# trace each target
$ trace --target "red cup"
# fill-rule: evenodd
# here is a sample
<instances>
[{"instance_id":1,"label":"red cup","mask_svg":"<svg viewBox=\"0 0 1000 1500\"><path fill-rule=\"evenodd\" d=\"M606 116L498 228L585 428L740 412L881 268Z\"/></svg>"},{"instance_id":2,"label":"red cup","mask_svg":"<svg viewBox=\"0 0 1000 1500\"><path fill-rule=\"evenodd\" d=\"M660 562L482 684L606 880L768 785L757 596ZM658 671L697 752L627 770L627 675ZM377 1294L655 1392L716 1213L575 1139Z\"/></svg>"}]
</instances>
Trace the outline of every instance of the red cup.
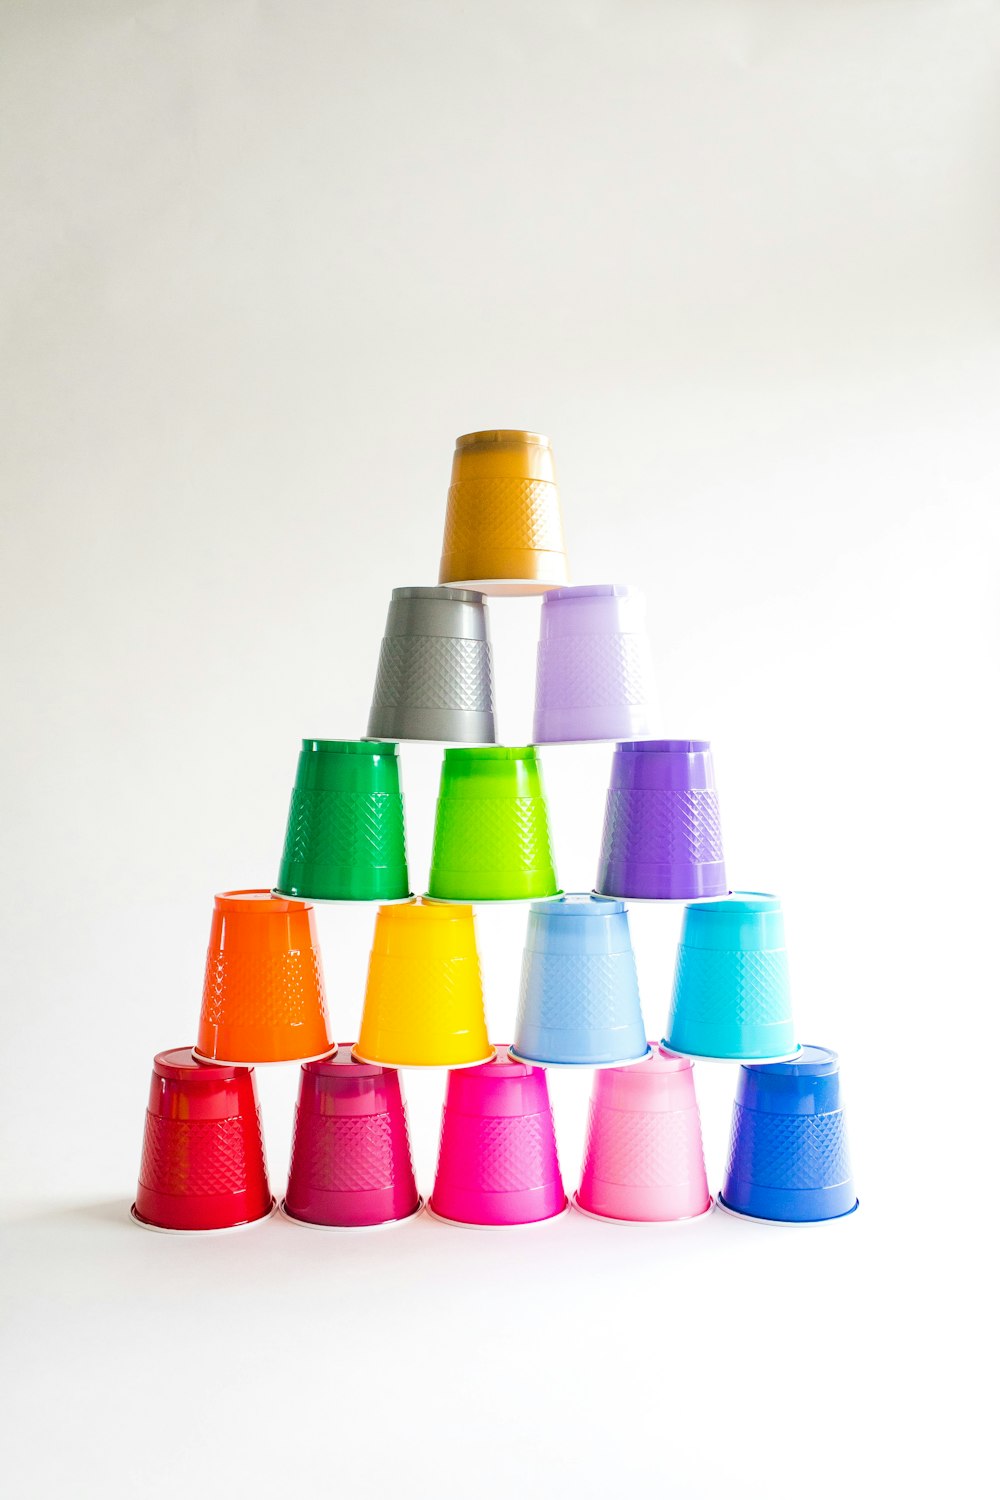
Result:
<instances>
[{"instance_id":1,"label":"red cup","mask_svg":"<svg viewBox=\"0 0 1000 1500\"><path fill-rule=\"evenodd\" d=\"M331 1059L306 1063L301 1069L288 1183L282 1210L287 1218L315 1227L357 1229L388 1226L413 1216L420 1208L411 1157L405 1106L399 1074L395 1070L355 1061L346 1048Z\"/></svg>"},{"instance_id":2,"label":"red cup","mask_svg":"<svg viewBox=\"0 0 1000 1500\"><path fill-rule=\"evenodd\" d=\"M267 1173L255 1079L252 1068L200 1063L189 1047L162 1052L154 1058L138 1187L131 1215L143 1227L174 1232L216 1231L244 1226L267 1217L273 1208Z\"/></svg>"}]
</instances>

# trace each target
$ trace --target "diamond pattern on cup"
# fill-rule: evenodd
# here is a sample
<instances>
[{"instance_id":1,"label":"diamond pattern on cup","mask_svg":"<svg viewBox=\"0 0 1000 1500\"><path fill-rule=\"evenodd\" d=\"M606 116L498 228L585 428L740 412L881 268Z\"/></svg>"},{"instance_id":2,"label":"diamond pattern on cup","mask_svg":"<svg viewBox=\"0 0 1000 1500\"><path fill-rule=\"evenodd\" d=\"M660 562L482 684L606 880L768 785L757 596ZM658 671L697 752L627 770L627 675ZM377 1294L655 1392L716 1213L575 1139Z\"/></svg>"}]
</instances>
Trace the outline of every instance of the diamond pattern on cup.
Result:
<instances>
[{"instance_id":1,"label":"diamond pattern on cup","mask_svg":"<svg viewBox=\"0 0 1000 1500\"><path fill-rule=\"evenodd\" d=\"M647 1188L666 1188L700 1181L704 1174L699 1116L696 1110L681 1110L657 1113L603 1110L591 1100L584 1157L586 1172L597 1181L619 1185Z\"/></svg>"},{"instance_id":2,"label":"diamond pattern on cup","mask_svg":"<svg viewBox=\"0 0 1000 1500\"><path fill-rule=\"evenodd\" d=\"M215 1120L175 1120L147 1113L139 1180L141 1185L154 1192L183 1196L209 1196L239 1193L247 1187L247 1135L250 1134L250 1151L255 1161L263 1156L263 1144L259 1112L252 1121L237 1117Z\"/></svg>"},{"instance_id":3,"label":"diamond pattern on cup","mask_svg":"<svg viewBox=\"0 0 1000 1500\"><path fill-rule=\"evenodd\" d=\"M639 991L634 953L573 954L539 953L527 950L523 954L517 1033L529 1022L554 1029L587 1027L600 1031L612 1029L621 1024L624 1015L629 1021Z\"/></svg>"},{"instance_id":4,"label":"diamond pattern on cup","mask_svg":"<svg viewBox=\"0 0 1000 1500\"><path fill-rule=\"evenodd\" d=\"M318 1191L343 1192L380 1190L394 1183L400 1176L393 1147L393 1130L388 1114L329 1117L319 1122L310 1119L302 1130L297 1112L289 1179Z\"/></svg>"},{"instance_id":5,"label":"diamond pattern on cup","mask_svg":"<svg viewBox=\"0 0 1000 1500\"><path fill-rule=\"evenodd\" d=\"M643 864L716 864L724 861L722 834L717 793L712 787L677 790L642 790L610 788L607 797L602 843L602 862L606 865L628 862Z\"/></svg>"},{"instance_id":6,"label":"diamond pattern on cup","mask_svg":"<svg viewBox=\"0 0 1000 1500\"><path fill-rule=\"evenodd\" d=\"M402 796L394 793L350 793L320 789L294 789L292 795L282 865L283 869L300 865L318 857L328 861L333 855L342 866L398 864L404 857L405 839Z\"/></svg>"},{"instance_id":7,"label":"diamond pattern on cup","mask_svg":"<svg viewBox=\"0 0 1000 1500\"><path fill-rule=\"evenodd\" d=\"M745 1109L735 1103L727 1169L727 1177L738 1171L740 1176L760 1187L808 1191L838 1185L848 1181L851 1174L843 1112L812 1115L792 1115Z\"/></svg>"},{"instance_id":8,"label":"diamond pattern on cup","mask_svg":"<svg viewBox=\"0 0 1000 1500\"><path fill-rule=\"evenodd\" d=\"M562 552L564 544L557 487L549 481L526 478L498 477L457 481L449 490L443 549L443 555L474 549L521 549Z\"/></svg>"},{"instance_id":9,"label":"diamond pattern on cup","mask_svg":"<svg viewBox=\"0 0 1000 1500\"><path fill-rule=\"evenodd\" d=\"M292 950L274 955L262 962L259 957L223 951L208 951L203 998L203 1021L213 1028L251 1018L255 1024L276 1026L301 1025L313 1014L317 998L321 1009L326 1013L320 957L316 949ZM233 994L240 997L234 1011ZM253 1012L249 1018L245 1014L247 1007Z\"/></svg>"},{"instance_id":10,"label":"diamond pattern on cup","mask_svg":"<svg viewBox=\"0 0 1000 1500\"><path fill-rule=\"evenodd\" d=\"M764 1027L788 1021L791 1013L790 988L786 952L782 950L747 951L691 948L682 943L677 950L673 998L674 1007L683 1006L685 1020L721 1026Z\"/></svg>"},{"instance_id":11,"label":"diamond pattern on cup","mask_svg":"<svg viewBox=\"0 0 1000 1500\"><path fill-rule=\"evenodd\" d=\"M567 636L540 641L538 648L536 701L547 709L614 707L624 704L639 706L648 703L653 695L653 674L648 642L644 636L624 634Z\"/></svg>"},{"instance_id":12,"label":"diamond pattern on cup","mask_svg":"<svg viewBox=\"0 0 1000 1500\"><path fill-rule=\"evenodd\" d=\"M466 1138L467 1153L476 1161L474 1180L463 1184L466 1188L489 1192L517 1192L532 1189L549 1180L547 1169L552 1146L553 1122L549 1114L511 1117L493 1117L477 1120L467 1117L461 1120L461 1129ZM442 1135L442 1157L445 1157L447 1122Z\"/></svg>"},{"instance_id":13,"label":"diamond pattern on cup","mask_svg":"<svg viewBox=\"0 0 1000 1500\"><path fill-rule=\"evenodd\" d=\"M426 636L410 637L388 636L382 641L372 707L413 707L425 709L449 709L470 712L494 712L491 647L488 641Z\"/></svg>"},{"instance_id":14,"label":"diamond pattern on cup","mask_svg":"<svg viewBox=\"0 0 1000 1500\"><path fill-rule=\"evenodd\" d=\"M528 871L545 870L553 864L553 856L545 802L540 797L502 798L451 798L447 810L447 834L441 837L436 830L433 864L449 872L492 870L499 864ZM439 824L445 821L441 815L443 800L439 807Z\"/></svg>"},{"instance_id":15,"label":"diamond pattern on cup","mask_svg":"<svg viewBox=\"0 0 1000 1500\"><path fill-rule=\"evenodd\" d=\"M482 993L481 971L478 956L437 962L418 962L405 952L396 958L381 956L370 976L365 999L365 1018L367 1025L379 1027L384 1011L390 1031L398 1024L401 996L405 997L407 1031L424 1028L437 1034L448 1027L454 1014L464 1022L469 1014L469 995L473 985ZM474 978L470 979L470 967L474 969Z\"/></svg>"}]
</instances>

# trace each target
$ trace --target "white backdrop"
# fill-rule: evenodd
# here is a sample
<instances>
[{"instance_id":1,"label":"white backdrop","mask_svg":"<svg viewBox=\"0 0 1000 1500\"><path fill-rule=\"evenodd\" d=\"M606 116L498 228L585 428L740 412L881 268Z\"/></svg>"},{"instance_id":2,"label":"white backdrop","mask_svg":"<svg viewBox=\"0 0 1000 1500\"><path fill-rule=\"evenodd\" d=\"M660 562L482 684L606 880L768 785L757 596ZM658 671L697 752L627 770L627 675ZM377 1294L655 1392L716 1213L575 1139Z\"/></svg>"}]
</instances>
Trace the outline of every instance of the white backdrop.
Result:
<instances>
[{"instance_id":1,"label":"white backdrop","mask_svg":"<svg viewBox=\"0 0 1000 1500\"><path fill-rule=\"evenodd\" d=\"M0 3L3 203L4 753L3 1040L6 1469L15 1496L260 1493L315 1484L383 1495L742 1495L980 1492L977 1387L963 1381L980 1308L978 1194L993 1181L976 1157L991 1069L974 1061L996 999L986 962L996 812L992 724L1000 307L996 269L1000 6L968 0L564 0L486 5L226 0ZM278 1222L205 1243L141 1234L128 1224L152 1053L193 1039L213 891L273 882L299 738L362 734L390 587L435 580L453 437L486 426L531 426L554 439L574 581L632 581L647 589L668 734L713 739L732 883L784 898L800 1036L840 1049L862 1211L821 1231L762 1230L717 1216L683 1232L607 1227L573 1217L532 1235L471 1235L422 1220L390 1236L327 1238ZM566 747L543 754L562 885L592 884L610 750ZM491 605L504 739L529 735L537 601ZM373 914L331 907L319 913L330 1004L343 1039L356 1031ZM524 910L478 915L493 1038L512 1030ZM663 1028L680 914L642 906L632 916L649 1035ZM440 751L403 747L413 881L425 879ZM283 1187L296 1068L259 1076L274 1187ZM443 1075L406 1075L422 1190L432 1182ZM734 1074L698 1067L710 1182L720 1180ZM588 1078L551 1077L565 1175L576 1185Z\"/></svg>"}]
</instances>

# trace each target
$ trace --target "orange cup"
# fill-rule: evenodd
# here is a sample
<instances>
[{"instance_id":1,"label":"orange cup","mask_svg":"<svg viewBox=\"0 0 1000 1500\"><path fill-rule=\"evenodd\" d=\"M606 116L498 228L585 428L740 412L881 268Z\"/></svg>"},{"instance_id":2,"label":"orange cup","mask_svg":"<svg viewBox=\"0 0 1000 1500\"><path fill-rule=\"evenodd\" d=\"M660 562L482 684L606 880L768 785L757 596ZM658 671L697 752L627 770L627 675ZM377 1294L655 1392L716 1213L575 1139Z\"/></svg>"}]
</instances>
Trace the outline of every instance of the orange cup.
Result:
<instances>
[{"instance_id":1,"label":"orange cup","mask_svg":"<svg viewBox=\"0 0 1000 1500\"><path fill-rule=\"evenodd\" d=\"M336 1051L327 1020L321 962L312 904L273 896L266 890L240 890L216 895L206 966L202 1006L195 1055L208 1062L246 1064L310 1060L331 1055Z\"/></svg>"},{"instance_id":2,"label":"orange cup","mask_svg":"<svg viewBox=\"0 0 1000 1500\"><path fill-rule=\"evenodd\" d=\"M440 584L455 584L493 595L533 595L567 584L568 576L559 495L550 440L540 434L517 430L494 430L467 434L456 439L439 577Z\"/></svg>"}]
</instances>

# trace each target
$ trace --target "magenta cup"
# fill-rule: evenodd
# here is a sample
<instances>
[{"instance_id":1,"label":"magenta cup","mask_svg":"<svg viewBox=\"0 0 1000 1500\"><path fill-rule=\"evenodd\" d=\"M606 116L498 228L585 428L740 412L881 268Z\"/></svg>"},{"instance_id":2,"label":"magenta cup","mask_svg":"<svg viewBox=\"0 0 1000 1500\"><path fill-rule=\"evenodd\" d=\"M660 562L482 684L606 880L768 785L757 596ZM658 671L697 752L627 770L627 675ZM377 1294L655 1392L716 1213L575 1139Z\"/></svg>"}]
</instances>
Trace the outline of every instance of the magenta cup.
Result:
<instances>
[{"instance_id":1,"label":"magenta cup","mask_svg":"<svg viewBox=\"0 0 1000 1500\"><path fill-rule=\"evenodd\" d=\"M449 1072L443 1118L437 1171L429 1208L434 1216L462 1226L497 1227L537 1224L560 1215L567 1206L558 1160L552 1113L544 1070L511 1059L503 1046L488 1064Z\"/></svg>"},{"instance_id":2,"label":"magenta cup","mask_svg":"<svg viewBox=\"0 0 1000 1500\"><path fill-rule=\"evenodd\" d=\"M702 740L652 740L618 744L613 758L610 788L608 792L596 891L602 895L645 900L689 900L722 896L727 892L721 828L710 743Z\"/></svg>"},{"instance_id":3,"label":"magenta cup","mask_svg":"<svg viewBox=\"0 0 1000 1500\"><path fill-rule=\"evenodd\" d=\"M285 1216L311 1226L344 1229L387 1227L413 1216L420 1207L411 1159L406 1110L398 1072L353 1060L346 1048L332 1059L304 1064L301 1070L288 1184L282 1208Z\"/></svg>"},{"instance_id":4,"label":"magenta cup","mask_svg":"<svg viewBox=\"0 0 1000 1500\"><path fill-rule=\"evenodd\" d=\"M645 603L641 592L626 585L601 584L552 590L543 597L538 648L533 743L543 743L626 739L648 734L655 709L654 671L645 625Z\"/></svg>"},{"instance_id":5,"label":"magenta cup","mask_svg":"<svg viewBox=\"0 0 1000 1500\"><path fill-rule=\"evenodd\" d=\"M712 1207L705 1170L700 1119L691 1062L656 1049L648 1060L628 1067L595 1072L582 1175L575 1202L579 1210L596 1217L637 1223L678 1222L700 1217Z\"/></svg>"}]
</instances>

